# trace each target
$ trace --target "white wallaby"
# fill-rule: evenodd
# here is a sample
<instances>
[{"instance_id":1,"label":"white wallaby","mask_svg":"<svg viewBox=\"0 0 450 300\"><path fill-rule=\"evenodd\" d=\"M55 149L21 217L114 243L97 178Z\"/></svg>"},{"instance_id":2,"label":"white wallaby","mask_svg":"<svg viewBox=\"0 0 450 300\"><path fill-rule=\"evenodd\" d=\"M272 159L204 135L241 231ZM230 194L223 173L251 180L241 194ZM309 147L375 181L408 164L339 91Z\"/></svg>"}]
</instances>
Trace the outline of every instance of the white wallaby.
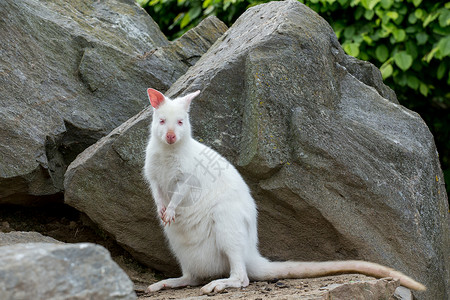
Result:
<instances>
[{"instance_id":1,"label":"white wallaby","mask_svg":"<svg viewBox=\"0 0 450 300\"><path fill-rule=\"evenodd\" d=\"M205 293L218 292L231 287L237 288L249 286L249 280L267 280L277 278L297 278L316 277L338 273L360 273L376 277L392 277L398 279L403 286L416 290L425 290L425 286L403 274L390 268L369 262L361 261L295 262L272 262L261 256L258 250L257 225L257 209L248 187L234 166L214 150L192 139L188 112L191 102L201 91L197 91L172 100L153 89L147 89L151 105L154 109L150 140L146 149L144 175L150 186L162 224L172 250L181 266L182 277L163 280L149 286L147 291L152 292L167 288L201 285L205 280L216 279L202 287L201 291Z\"/></svg>"}]
</instances>

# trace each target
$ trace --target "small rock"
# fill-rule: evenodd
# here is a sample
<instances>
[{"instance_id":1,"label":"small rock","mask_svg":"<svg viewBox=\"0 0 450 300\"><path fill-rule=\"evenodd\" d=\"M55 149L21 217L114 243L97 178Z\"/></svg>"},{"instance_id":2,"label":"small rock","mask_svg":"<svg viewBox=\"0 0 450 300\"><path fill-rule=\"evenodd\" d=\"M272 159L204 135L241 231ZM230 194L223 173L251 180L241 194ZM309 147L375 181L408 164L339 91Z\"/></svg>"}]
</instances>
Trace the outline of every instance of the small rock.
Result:
<instances>
[{"instance_id":1,"label":"small rock","mask_svg":"<svg viewBox=\"0 0 450 300\"><path fill-rule=\"evenodd\" d=\"M287 288L289 287L286 283L279 281L275 283L275 287L282 288Z\"/></svg>"},{"instance_id":2,"label":"small rock","mask_svg":"<svg viewBox=\"0 0 450 300\"><path fill-rule=\"evenodd\" d=\"M71 221L69 224L69 228L73 230L74 229L77 227L77 223L75 221Z\"/></svg>"},{"instance_id":3,"label":"small rock","mask_svg":"<svg viewBox=\"0 0 450 300\"><path fill-rule=\"evenodd\" d=\"M397 300L412 300L414 299L412 294L410 290L408 288L401 286L397 288L396 289L394 293L394 298Z\"/></svg>"},{"instance_id":4,"label":"small rock","mask_svg":"<svg viewBox=\"0 0 450 300\"><path fill-rule=\"evenodd\" d=\"M7 222L5 221L1 223L1 227L0 230L4 232L9 232L11 229L10 224Z\"/></svg>"}]
</instances>

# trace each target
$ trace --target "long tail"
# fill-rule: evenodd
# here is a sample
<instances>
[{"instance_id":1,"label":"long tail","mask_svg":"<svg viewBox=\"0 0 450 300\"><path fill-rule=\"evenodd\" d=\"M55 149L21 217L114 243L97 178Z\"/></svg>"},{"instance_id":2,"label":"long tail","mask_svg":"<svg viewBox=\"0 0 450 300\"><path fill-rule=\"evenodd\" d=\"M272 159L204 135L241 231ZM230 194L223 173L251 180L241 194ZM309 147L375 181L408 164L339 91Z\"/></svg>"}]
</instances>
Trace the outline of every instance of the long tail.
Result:
<instances>
[{"instance_id":1,"label":"long tail","mask_svg":"<svg viewBox=\"0 0 450 300\"><path fill-rule=\"evenodd\" d=\"M371 262L353 260L345 261L307 262L294 262L290 261L284 262L272 262L261 256L257 257L253 257L252 262L247 266L247 270L250 280L269 280L275 278L291 279L298 278L318 277L335 274L350 273L358 273L379 278L390 277L399 280L401 285L414 290L421 291L427 290L425 286L402 273L393 269Z\"/></svg>"}]
</instances>

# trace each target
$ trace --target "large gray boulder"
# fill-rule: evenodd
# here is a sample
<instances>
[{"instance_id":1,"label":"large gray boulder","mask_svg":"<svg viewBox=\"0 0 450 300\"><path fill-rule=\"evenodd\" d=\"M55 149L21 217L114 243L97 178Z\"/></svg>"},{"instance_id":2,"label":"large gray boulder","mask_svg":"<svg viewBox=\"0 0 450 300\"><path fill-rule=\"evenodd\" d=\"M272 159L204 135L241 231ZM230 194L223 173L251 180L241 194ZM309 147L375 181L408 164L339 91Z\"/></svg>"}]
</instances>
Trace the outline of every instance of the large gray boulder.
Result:
<instances>
[{"instance_id":1,"label":"large gray boulder","mask_svg":"<svg viewBox=\"0 0 450 300\"><path fill-rule=\"evenodd\" d=\"M112 260L108 251L99 245L89 244L63 244L41 243L28 243L0 247L0 299L40 299L44 300L53 299L137 299L133 289L133 284L126 274Z\"/></svg>"},{"instance_id":2,"label":"large gray boulder","mask_svg":"<svg viewBox=\"0 0 450 300\"><path fill-rule=\"evenodd\" d=\"M149 191L141 175L144 158L144 151L147 138L150 119L150 111L146 110L132 118L80 154L67 170L65 180L65 202L88 215L90 219L96 223L134 256L138 260L156 269L175 274L178 269L176 263L167 247L154 212L153 201L149 195Z\"/></svg>"},{"instance_id":3,"label":"large gray boulder","mask_svg":"<svg viewBox=\"0 0 450 300\"><path fill-rule=\"evenodd\" d=\"M331 28L321 17L296 0L270 3L249 9L166 94L172 97L198 89L202 91L190 110L195 137L224 155L239 169L250 186L259 208L259 232L261 253L273 259L321 260L338 259L364 259L384 264L402 271L428 286L428 292L416 294L417 299L443 299L449 296L450 276L450 232L448 220L448 205L444 181L432 135L420 116L398 104L394 93L382 83L380 72L373 65L346 56ZM164 271L173 271L174 260L168 256L152 205L153 201L141 175L151 113L146 109L80 155L67 171L65 201L70 205L82 211L124 245L143 262Z\"/></svg>"},{"instance_id":4,"label":"large gray boulder","mask_svg":"<svg viewBox=\"0 0 450 300\"><path fill-rule=\"evenodd\" d=\"M63 190L63 176L67 166L79 153L144 108L147 103L141 96L147 86L154 86L165 91L199 58L226 29L225 25L216 18L211 18L175 43L169 43L150 16L132 0L78 0L74 1L52 0L25 0L21 1L5 0L0 3L0 48L0 161L0 203L26 204L44 200L35 197L57 194ZM201 43L196 43L200 36L205 36ZM179 45L186 45L182 52Z\"/></svg>"}]
</instances>

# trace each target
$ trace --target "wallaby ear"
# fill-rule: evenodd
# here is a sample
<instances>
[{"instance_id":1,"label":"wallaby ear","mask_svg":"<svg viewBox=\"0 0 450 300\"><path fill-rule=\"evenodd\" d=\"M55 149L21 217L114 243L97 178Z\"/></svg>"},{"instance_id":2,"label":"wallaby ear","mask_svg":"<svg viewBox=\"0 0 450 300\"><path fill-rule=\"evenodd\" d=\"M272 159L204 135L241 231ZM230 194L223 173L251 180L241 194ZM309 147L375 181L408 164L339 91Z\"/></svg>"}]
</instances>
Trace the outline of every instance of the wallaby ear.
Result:
<instances>
[{"instance_id":1,"label":"wallaby ear","mask_svg":"<svg viewBox=\"0 0 450 300\"><path fill-rule=\"evenodd\" d=\"M155 109L157 108L164 102L165 98L163 94L156 90L148 87L147 92L151 104Z\"/></svg>"},{"instance_id":2,"label":"wallaby ear","mask_svg":"<svg viewBox=\"0 0 450 300\"><path fill-rule=\"evenodd\" d=\"M184 104L185 106L186 111L189 111L190 104L192 100L200 94L200 90L198 90L196 91L191 93L181 98L181 100L185 102Z\"/></svg>"}]
</instances>

